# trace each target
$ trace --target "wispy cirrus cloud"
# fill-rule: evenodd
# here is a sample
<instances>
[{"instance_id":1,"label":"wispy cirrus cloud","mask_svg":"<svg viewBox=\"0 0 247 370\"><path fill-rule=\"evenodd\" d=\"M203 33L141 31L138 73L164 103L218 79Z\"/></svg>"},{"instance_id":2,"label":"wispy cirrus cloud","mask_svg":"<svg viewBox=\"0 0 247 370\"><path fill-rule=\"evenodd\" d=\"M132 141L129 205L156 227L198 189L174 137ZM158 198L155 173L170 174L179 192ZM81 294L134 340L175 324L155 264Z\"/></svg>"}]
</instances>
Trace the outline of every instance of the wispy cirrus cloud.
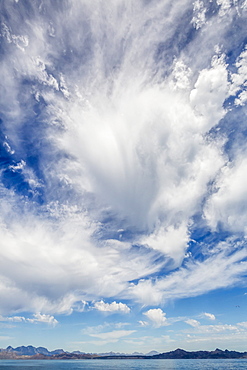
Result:
<instances>
[{"instance_id":1,"label":"wispy cirrus cloud","mask_svg":"<svg viewBox=\"0 0 247 370\"><path fill-rule=\"evenodd\" d=\"M148 279L142 279L136 284L129 285L129 293L133 299L148 304L157 304L176 298L192 297L203 294L214 289L232 286L238 283L245 274L247 266L244 260L246 258L247 252L244 243L237 241L233 239L223 243L219 243L215 250L208 251L209 254L202 263L189 258L186 265L178 270L156 280Z\"/></svg>"}]
</instances>

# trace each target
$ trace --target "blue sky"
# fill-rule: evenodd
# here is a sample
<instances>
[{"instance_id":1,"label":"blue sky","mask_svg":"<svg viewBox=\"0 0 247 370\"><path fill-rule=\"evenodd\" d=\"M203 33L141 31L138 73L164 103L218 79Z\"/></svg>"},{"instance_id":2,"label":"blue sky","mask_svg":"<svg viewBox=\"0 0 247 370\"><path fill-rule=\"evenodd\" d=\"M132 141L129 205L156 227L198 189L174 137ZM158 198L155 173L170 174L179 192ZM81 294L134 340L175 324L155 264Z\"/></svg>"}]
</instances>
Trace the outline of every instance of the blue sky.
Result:
<instances>
[{"instance_id":1,"label":"blue sky","mask_svg":"<svg viewBox=\"0 0 247 370\"><path fill-rule=\"evenodd\" d=\"M0 347L26 345L45 346L51 350L57 348L95 352L119 351L127 353L172 350L179 347L189 350L223 348L246 350L247 328L246 310L247 290L246 282L247 266L246 230L247 202L246 177L247 172L246 139L247 65L246 30L247 0L148 0L112 0L108 1L70 0L2 0L0 6L1 11L0 50L1 57L0 142L1 147L0 178Z\"/></svg>"}]
</instances>

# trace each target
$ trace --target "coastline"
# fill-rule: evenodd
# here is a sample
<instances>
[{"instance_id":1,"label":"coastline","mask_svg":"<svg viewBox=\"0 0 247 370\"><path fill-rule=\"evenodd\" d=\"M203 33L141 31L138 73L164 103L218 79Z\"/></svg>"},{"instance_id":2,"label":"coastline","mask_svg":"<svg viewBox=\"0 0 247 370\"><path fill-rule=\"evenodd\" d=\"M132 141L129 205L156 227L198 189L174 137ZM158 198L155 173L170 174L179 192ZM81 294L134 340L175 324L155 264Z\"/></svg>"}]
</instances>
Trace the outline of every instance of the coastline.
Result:
<instances>
[{"instance_id":1,"label":"coastline","mask_svg":"<svg viewBox=\"0 0 247 370\"><path fill-rule=\"evenodd\" d=\"M217 348L213 351L186 351L182 349L177 349L173 351L167 352L162 353L150 356L146 355L106 355L82 353L64 352L55 354L49 354L52 353L47 350L48 354L37 353L32 355L23 353L21 354L19 353L11 347L12 351L2 349L0 353L0 360L90 360L130 360L128 359L136 360L140 360L144 359L148 360L167 359L231 359L247 359L247 352L241 352L225 350L224 351ZM27 347L21 347L23 352L30 350L30 348L36 348L31 346Z\"/></svg>"}]
</instances>

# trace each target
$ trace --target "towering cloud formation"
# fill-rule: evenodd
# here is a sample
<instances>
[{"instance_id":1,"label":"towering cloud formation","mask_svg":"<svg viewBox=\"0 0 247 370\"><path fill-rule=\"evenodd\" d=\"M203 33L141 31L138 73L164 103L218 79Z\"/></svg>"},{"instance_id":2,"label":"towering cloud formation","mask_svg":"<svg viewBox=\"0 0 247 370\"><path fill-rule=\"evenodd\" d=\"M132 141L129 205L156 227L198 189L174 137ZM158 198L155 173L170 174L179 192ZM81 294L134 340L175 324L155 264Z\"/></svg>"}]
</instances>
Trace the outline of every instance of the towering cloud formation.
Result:
<instances>
[{"instance_id":1,"label":"towering cloud formation","mask_svg":"<svg viewBox=\"0 0 247 370\"><path fill-rule=\"evenodd\" d=\"M129 1L103 1L76 0L46 1L2 0L1 5L1 160L0 269L1 273L0 298L2 314L20 311L48 313L70 313L74 309L80 309L82 301L105 299L133 299L146 304L160 304L167 299L191 296L239 282L247 269L245 259L247 255L245 244L247 194L244 186L246 163L245 139L246 135L246 56L244 27L247 9L245 1L192 1L187 0ZM100 310L128 312L129 307L122 303L98 301L94 306ZM163 323L162 311L150 311L146 314L152 321ZM51 316L39 316L43 321Z\"/></svg>"}]
</instances>

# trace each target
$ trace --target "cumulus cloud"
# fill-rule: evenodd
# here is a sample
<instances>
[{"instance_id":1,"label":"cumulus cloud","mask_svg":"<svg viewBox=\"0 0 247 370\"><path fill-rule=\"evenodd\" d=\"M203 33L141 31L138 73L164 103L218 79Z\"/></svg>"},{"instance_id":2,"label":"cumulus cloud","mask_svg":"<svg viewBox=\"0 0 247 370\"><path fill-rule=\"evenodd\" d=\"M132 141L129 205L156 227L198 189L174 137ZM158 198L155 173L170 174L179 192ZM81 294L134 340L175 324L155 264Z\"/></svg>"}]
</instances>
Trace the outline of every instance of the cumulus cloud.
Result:
<instances>
[{"instance_id":1,"label":"cumulus cloud","mask_svg":"<svg viewBox=\"0 0 247 370\"><path fill-rule=\"evenodd\" d=\"M163 309L158 308L156 309L151 309L143 313L144 315L148 317L148 319L152 322L153 326L158 328L162 326L167 325L167 322L166 313L161 310Z\"/></svg>"},{"instance_id":2,"label":"cumulus cloud","mask_svg":"<svg viewBox=\"0 0 247 370\"><path fill-rule=\"evenodd\" d=\"M114 313L118 312L123 313L128 313L130 312L130 308L127 305L120 302L119 303L115 302L115 301L109 304L110 303L105 303L105 302L101 300L101 301L95 303L94 306L97 310L104 312L109 312Z\"/></svg>"},{"instance_id":3,"label":"cumulus cloud","mask_svg":"<svg viewBox=\"0 0 247 370\"><path fill-rule=\"evenodd\" d=\"M12 316L8 317L0 316L0 321L4 321L16 323L24 322L29 323L37 323L39 322L48 324L52 326L56 326L58 323L58 322L54 317L54 316L46 314L37 313L32 315L34 316L31 318L26 318L22 316Z\"/></svg>"},{"instance_id":4,"label":"cumulus cloud","mask_svg":"<svg viewBox=\"0 0 247 370\"><path fill-rule=\"evenodd\" d=\"M58 322L53 316L46 314L36 313L38 314L34 314L32 319L27 319L27 321L34 323L38 322L47 323L53 326L54 326L58 324Z\"/></svg>"}]
</instances>

